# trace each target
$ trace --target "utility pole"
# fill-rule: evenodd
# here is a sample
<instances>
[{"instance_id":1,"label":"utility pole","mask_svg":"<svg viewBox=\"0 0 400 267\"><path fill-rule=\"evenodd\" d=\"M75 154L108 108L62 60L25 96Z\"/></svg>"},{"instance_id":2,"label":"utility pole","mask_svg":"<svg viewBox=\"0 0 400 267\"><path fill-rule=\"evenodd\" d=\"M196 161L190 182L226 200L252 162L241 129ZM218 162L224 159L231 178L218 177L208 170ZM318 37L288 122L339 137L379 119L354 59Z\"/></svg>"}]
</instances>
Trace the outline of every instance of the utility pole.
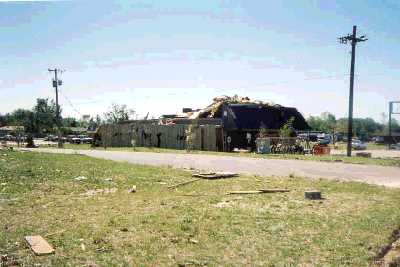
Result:
<instances>
[{"instance_id":1,"label":"utility pole","mask_svg":"<svg viewBox=\"0 0 400 267\"><path fill-rule=\"evenodd\" d=\"M353 96L354 78L355 58L355 54L356 44L359 42L363 42L369 40L364 36L356 37L357 26L353 26L353 33L339 38L340 43L345 44L349 42L351 42L352 51L351 54L351 60L350 77L349 100L349 105L348 124L347 147L347 156L351 158L352 143L353 127Z\"/></svg>"},{"instance_id":2,"label":"utility pole","mask_svg":"<svg viewBox=\"0 0 400 267\"><path fill-rule=\"evenodd\" d=\"M60 86L62 85L62 81L58 79L58 72L60 72L62 71L56 68L55 68L53 69L48 69L49 72L54 72L54 78L52 81L52 85L55 89L56 95L56 119L58 135L58 147L61 148L63 147L63 143L62 139L61 128L62 123L61 122L60 110L58 98L58 86Z\"/></svg>"},{"instance_id":3,"label":"utility pole","mask_svg":"<svg viewBox=\"0 0 400 267\"><path fill-rule=\"evenodd\" d=\"M389 148L390 150L390 146L392 142L392 130L391 123L392 119L391 118L393 110L393 102L389 102L389 116L388 127L389 143Z\"/></svg>"},{"instance_id":4,"label":"utility pole","mask_svg":"<svg viewBox=\"0 0 400 267\"><path fill-rule=\"evenodd\" d=\"M388 129L389 143L388 145L390 150L391 143L392 144L394 140L394 138L392 136L392 115L395 114L400 114L400 112L396 111L395 113L394 109L394 105L396 104L400 105L400 101L390 101L389 104L389 112Z\"/></svg>"}]
</instances>

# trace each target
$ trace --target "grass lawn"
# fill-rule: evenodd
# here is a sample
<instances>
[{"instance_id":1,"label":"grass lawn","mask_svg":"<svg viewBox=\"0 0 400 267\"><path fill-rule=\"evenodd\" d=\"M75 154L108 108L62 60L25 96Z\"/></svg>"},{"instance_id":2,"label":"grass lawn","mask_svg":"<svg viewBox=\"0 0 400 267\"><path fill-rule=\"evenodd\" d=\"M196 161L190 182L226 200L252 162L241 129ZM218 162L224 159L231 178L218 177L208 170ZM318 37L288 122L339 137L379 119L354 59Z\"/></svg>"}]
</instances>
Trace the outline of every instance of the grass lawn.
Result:
<instances>
[{"instance_id":1,"label":"grass lawn","mask_svg":"<svg viewBox=\"0 0 400 267\"><path fill-rule=\"evenodd\" d=\"M400 190L373 186L354 182L348 183L323 180L309 180L296 177L269 177L247 176L221 180L202 180L173 189L166 188L174 184L192 179L189 171L127 164L91 158L79 155L48 154L31 152L0 152L0 254L25 266L39 264L50 266L89 266L94 263L98 266L265 266L368 266L381 247L386 245L392 233L400 226ZM57 249L54 255L35 257L23 241L23 236L39 234ZM252 190L261 188L287 188L292 190L288 193L245 195L225 195L229 190ZM319 201L304 200L304 190L320 189L326 199ZM87 194L94 189L117 189L108 193ZM127 192L134 185L138 186L136 194ZM87 180L75 181L76 176L86 176Z\"/></svg>"},{"instance_id":2,"label":"grass lawn","mask_svg":"<svg viewBox=\"0 0 400 267\"><path fill-rule=\"evenodd\" d=\"M322 156L306 155L284 154L267 154L245 153L232 153L224 152L202 151L196 150L188 152L187 150L178 150L161 148L141 147L136 147L135 149L131 147L110 147L106 150L114 151L137 152L144 152L167 153L181 153L204 154L227 156L238 156L259 158L276 159L303 160L319 161L330 162L339 162L357 164L377 165L386 166L395 166L400 167L400 158L378 158L350 157L339 155L326 155ZM86 150L90 149L105 150L101 147L97 148L93 148L88 144L68 144L68 143L63 146L69 149L77 149Z\"/></svg>"},{"instance_id":3,"label":"grass lawn","mask_svg":"<svg viewBox=\"0 0 400 267\"><path fill-rule=\"evenodd\" d=\"M377 144L373 142L369 142L365 144L367 145L367 150L386 150L388 149L388 145L386 144ZM337 142L336 145L338 150L344 150L344 152L347 148L347 143L345 142Z\"/></svg>"}]
</instances>

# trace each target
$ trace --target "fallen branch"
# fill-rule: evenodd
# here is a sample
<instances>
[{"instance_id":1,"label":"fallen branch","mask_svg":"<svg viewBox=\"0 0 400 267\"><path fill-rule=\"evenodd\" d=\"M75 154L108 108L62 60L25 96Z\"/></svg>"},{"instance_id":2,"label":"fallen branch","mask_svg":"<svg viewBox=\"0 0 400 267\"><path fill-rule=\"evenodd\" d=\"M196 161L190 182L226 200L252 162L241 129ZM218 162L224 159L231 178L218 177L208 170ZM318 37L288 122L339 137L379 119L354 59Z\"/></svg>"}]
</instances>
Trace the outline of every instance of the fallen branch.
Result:
<instances>
[{"instance_id":1,"label":"fallen branch","mask_svg":"<svg viewBox=\"0 0 400 267\"><path fill-rule=\"evenodd\" d=\"M170 186L166 187L169 189L177 188L177 187L181 186L197 181L202 179L203 178L198 178L196 179L195 179L187 181L180 183Z\"/></svg>"},{"instance_id":2,"label":"fallen branch","mask_svg":"<svg viewBox=\"0 0 400 267\"><path fill-rule=\"evenodd\" d=\"M263 192L261 193L277 193L290 192L290 190L288 189L261 189L259 190Z\"/></svg>"},{"instance_id":3,"label":"fallen branch","mask_svg":"<svg viewBox=\"0 0 400 267\"><path fill-rule=\"evenodd\" d=\"M254 194L271 193L275 193L290 192L290 190L286 189L262 189L258 190L242 191L231 191L227 193L227 195L236 194Z\"/></svg>"}]
</instances>

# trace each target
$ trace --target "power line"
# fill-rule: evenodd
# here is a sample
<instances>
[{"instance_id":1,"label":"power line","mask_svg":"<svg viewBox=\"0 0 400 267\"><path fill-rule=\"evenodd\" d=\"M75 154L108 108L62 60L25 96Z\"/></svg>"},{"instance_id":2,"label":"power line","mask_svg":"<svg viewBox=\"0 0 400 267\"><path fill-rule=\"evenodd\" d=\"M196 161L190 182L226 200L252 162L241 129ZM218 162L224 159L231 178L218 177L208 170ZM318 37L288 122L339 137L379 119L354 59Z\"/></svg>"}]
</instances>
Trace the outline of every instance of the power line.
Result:
<instances>
[{"instance_id":1,"label":"power line","mask_svg":"<svg viewBox=\"0 0 400 267\"><path fill-rule=\"evenodd\" d=\"M61 90L60 93L63 97L68 103L76 113L80 115L81 117L83 116L82 113L78 111L72 103L71 101L65 94L61 93Z\"/></svg>"}]
</instances>

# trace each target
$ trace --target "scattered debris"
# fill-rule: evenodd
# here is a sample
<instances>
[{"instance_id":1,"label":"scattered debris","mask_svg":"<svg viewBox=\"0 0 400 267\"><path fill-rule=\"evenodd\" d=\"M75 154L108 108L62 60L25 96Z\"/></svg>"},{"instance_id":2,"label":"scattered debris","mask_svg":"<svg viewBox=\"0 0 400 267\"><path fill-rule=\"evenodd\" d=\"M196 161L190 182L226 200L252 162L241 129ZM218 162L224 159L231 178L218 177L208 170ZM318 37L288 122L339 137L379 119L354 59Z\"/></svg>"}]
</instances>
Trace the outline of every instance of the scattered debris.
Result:
<instances>
[{"instance_id":1,"label":"scattered debris","mask_svg":"<svg viewBox=\"0 0 400 267\"><path fill-rule=\"evenodd\" d=\"M233 204L229 201L223 201L221 202L220 202L214 205L215 207L220 208L226 208L231 206Z\"/></svg>"},{"instance_id":2,"label":"scattered debris","mask_svg":"<svg viewBox=\"0 0 400 267\"><path fill-rule=\"evenodd\" d=\"M193 182L198 181L204 178L198 178L196 179L195 179L187 181L173 185L168 187L168 189L171 189L176 188L180 186L188 184Z\"/></svg>"},{"instance_id":3,"label":"scattered debris","mask_svg":"<svg viewBox=\"0 0 400 267\"><path fill-rule=\"evenodd\" d=\"M321 194L321 192L319 191L306 191L305 193L305 197L306 199L317 200L322 199Z\"/></svg>"},{"instance_id":4,"label":"scattered debris","mask_svg":"<svg viewBox=\"0 0 400 267\"><path fill-rule=\"evenodd\" d=\"M372 154L369 152L357 152L356 155L358 157L371 158Z\"/></svg>"},{"instance_id":5,"label":"scattered debris","mask_svg":"<svg viewBox=\"0 0 400 267\"><path fill-rule=\"evenodd\" d=\"M54 253L54 249L44 238L39 235L35 235L37 236L25 236L25 239L30 247L34 253L34 254L39 256L42 255L46 255Z\"/></svg>"},{"instance_id":6,"label":"scattered debris","mask_svg":"<svg viewBox=\"0 0 400 267\"><path fill-rule=\"evenodd\" d=\"M84 176L77 176L79 177L75 177L74 180L77 181L87 180L88 179Z\"/></svg>"},{"instance_id":7,"label":"scattered debris","mask_svg":"<svg viewBox=\"0 0 400 267\"><path fill-rule=\"evenodd\" d=\"M12 204L12 203L17 201L20 199L16 198L6 199L0 198L0 203L8 203Z\"/></svg>"},{"instance_id":8,"label":"scattered debris","mask_svg":"<svg viewBox=\"0 0 400 267\"><path fill-rule=\"evenodd\" d=\"M279 193L290 192L290 190L288 189L259 189L261 190L257 190L241 191L231 191L227 193L228 195L233 194L254 194L271 193Z\"/></svg>"},{"instance_id":9,"label":"scattered debris","mask_svg":"<svg viewBox=\"0 0 400 267\"><path fill-rule=\"evenodd\" d=\"M105 189L99 189L89 190L82 194L80 195L85 196L86 196L90 197L100 193L106 193L104 194L111 193L115 193L117 190L117 188L107 188Z\"/></svg>"},{"instance_id":10,"label":"scattered debris","mask_svg":"<svg viewBox=\"0 0 400 267\"><path fill-rule=\"evenodd\" d=\"M51 233L44 235L47 237L54 235L56 235L64 233L66 230L67 229L64 229L59 231Z\"/></svg>"},{"instance_id":11,"label":"scattered debris","mask_svg":"<svg viewBox=\"0 0 400 267\"><path fill-rule=\"evenodd\" d=\"M242 195L237 197L231 198L230 199L226 199L214 205L215 207L220 208L226 208L231 207L234 202L234 201L243 199Z\"/></svg>"},{"instance_id":12,"label":"scattered debris","mask_svg":"<svg viewBox=\"0 0 400 267\"><path fill-rule=\"evenodd\" d=\"M195 173L191 175L194 177L199 177L205 179L213 179L224 178L237 177L238 175L237 173L229 172L208 172L204 173Z\"/></svg>"},{"instance_id":13,"label":"scattered debris","mask_svg":"<svg viewBox=\"0 0 400 267\"><path fill-rule=\"evenodd\" d=\"M19 260L18 256L11 254L2 254L0 257L0 266L5 266L3 267L10 266L20 266L21 264L20 260Z\"/></svg>"},{"instance_id":14,"label":"scattered debris","mask_svg":"<svg viewBox=\"0 0 400 267\"><path fill-rule=\"evenodd\" d=\"M396 228L392 233L387 244L380 248L377 254L374 258L374 265L371 265L376 267L385 266L390 266L388 267L395 266L400 266L400 230Z\"/></svg>"},{"instance_id":15,"label":"scattered debris","mask_svg":"<svg viewBox=\"0 0 400 267\"><path fill-rule=\"evenodd\" d=\"M134 193L138 190L137 189L136 185L134 185L129 189L129 193Z\"/></svg>"}]
</instances>

